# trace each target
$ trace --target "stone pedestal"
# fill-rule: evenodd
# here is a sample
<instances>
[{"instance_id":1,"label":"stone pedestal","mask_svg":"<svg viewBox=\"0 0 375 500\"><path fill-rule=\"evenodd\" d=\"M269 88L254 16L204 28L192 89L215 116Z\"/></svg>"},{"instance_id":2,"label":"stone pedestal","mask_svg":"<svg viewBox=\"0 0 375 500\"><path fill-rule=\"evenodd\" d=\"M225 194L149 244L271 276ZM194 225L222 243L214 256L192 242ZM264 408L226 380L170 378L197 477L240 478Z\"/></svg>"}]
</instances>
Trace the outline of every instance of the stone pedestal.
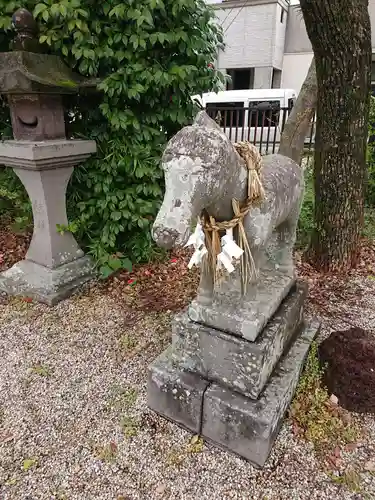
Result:
<instances>
[{"instance_id":1,"label":"stone pedestal","mask_svg":"<svg viewBox=\"0 0 375 500\"><path fill-rule=\"evenodd\" d=\"M74 167L96 152L96 145L94 141L67 140L63 139L40 142L17 140L0 142L0 164L12 167L26 188L32 204L34 227L33 237L25 259L17 263L10 269L0 274L0 290L12 295L23 295L51 305L66 297L78 286L92 277L93 266L90 260L79 247L73 235L69 232L59 233L56 225L68 225L66 210L66 189Z\"/></svg>"},{"instance_id":2,"label":"stone pedestal","mask_svg":"<svg viewBox=\"0 0 375 500\"><path fill-rule=\"evenodd\" d=\"M319 323L315 320L307 324L303 317L303 308L307 290L304 284L293 285L287 296L269 320L254 341L237 334L222 331L193 322L186 313L177 316L173 325L173 344L149 367L148 403L151 408L162 415L219 446L236 453L258 466L263 466L267 459L295 390L310 345L319 330Z\"/></svg>"},{"instance_id":3,"label":"stone pedestal","mask_svg":"<svg viewBox=\"0 0 375 500\"><path fill-rule=\"evenodd\" d=\"M283 272L264 270L259 275L257 283L250 287L246 295L242 296L240 290L240 278L233 279L216 290L211 301L200 302L199 297L191 303L188 313L191 320L221 330L240 336L250 341L255 341L257 337L295 284L296 280L292 270L288 273Z\"/></svg>"}]
</instances>

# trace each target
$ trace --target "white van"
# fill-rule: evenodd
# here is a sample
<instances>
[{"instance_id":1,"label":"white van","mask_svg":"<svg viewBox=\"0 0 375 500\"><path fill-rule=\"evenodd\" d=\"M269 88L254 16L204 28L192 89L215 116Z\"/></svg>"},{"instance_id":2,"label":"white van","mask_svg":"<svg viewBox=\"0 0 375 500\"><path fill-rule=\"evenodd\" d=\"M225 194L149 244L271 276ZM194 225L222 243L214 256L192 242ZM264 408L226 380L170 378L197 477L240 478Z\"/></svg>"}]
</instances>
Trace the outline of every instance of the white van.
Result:
<instances>
[{"instance_id":1,"label":"white van","mask_svg":"<svg viewBox=\"0 0 375 500\"><path fill-rule=\"evenodd\" d=\"M233 142L246 140L255 143L263 154L274 153L280 140L280 136L288 114L292 108L297 96L295 91L290 89L247 89L243 90L235 90L206 93L200 96L193 96L192 99L205 109L208 114L219 123L222 129Z\"/></svg>"}]
</instances>

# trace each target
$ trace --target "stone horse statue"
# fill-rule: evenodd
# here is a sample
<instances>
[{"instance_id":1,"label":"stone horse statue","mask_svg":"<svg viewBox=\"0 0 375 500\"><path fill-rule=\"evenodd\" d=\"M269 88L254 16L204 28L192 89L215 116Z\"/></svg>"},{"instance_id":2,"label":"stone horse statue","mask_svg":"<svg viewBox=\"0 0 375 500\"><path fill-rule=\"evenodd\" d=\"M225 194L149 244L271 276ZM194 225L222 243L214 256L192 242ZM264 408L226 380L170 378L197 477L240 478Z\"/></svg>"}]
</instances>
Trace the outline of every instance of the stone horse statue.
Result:
<instances>
[{"instance_id":1,"label":"stone horse statue","mask_svg":"<svg viewBox=\"0 0 375 500\"><path fill-rule=\"evenodd\" d=\"M189 314L191 320L221 330L254 340L274 313L295 283L295 272L292 253L296 237L296 230L304 189L303 169L290 158L277 154L263 156L260 178L264 191L264 197L261 203L251 208L243 221L243 225L257 271L257 277L252 279L246 295L241 294L240 277L237 269L227 276L220 286L215 285L208 271L202 272L197 299L190 305ZM232 199L245 200L247 195L248 171L244 162L230 141L217 124L202 110L197 116L193 124L182 129L169 141L162 158L166 187L164 200L153 227L153 238L159 246L167 249L184 246L187 242L197 219L204 210L218 221L229 221L233 216Z\"/></svg>"}]
</instances>

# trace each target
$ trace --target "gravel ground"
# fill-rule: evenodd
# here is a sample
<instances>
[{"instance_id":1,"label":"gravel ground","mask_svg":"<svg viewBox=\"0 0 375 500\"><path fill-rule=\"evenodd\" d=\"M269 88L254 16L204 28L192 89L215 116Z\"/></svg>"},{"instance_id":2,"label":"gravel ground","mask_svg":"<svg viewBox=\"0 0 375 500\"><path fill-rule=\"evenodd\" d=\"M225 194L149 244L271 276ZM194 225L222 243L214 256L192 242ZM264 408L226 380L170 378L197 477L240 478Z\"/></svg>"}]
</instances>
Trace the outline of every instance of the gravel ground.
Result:
<instances>
[{"instance_id":1,"label":"gravel ground","mask_svg":"<svg viewBox=\"0 0 375 500\"><path fill-rule=\"evenodd\" d=\"M146 403L146 367L170 343L169 313L150 313L131 310L113 296L94 286L91 290L76 296L52 308L18 299L0 298L0 499L34 500L55 499L99 500L172 499L196 500L243 499L249 500L336 499L375 499L375 477L368 464L375 459L375 420L373 416L355 416L367 433L356 449L345 456L345 467L355 469L361 476L361 491L355 493L337 483L325 474L310 444L294 437L290 424L286 420L265 469L259 471L240 458L206 445L196 454L189 449L190 434L148 411ZM327 312L322 333L323 338L331 329L348 328L347 321L375 330L375 281L369 278L353 276L347 285L359 299L353 304L334 299L335 313Z\"/></svg>"}]
</instances>

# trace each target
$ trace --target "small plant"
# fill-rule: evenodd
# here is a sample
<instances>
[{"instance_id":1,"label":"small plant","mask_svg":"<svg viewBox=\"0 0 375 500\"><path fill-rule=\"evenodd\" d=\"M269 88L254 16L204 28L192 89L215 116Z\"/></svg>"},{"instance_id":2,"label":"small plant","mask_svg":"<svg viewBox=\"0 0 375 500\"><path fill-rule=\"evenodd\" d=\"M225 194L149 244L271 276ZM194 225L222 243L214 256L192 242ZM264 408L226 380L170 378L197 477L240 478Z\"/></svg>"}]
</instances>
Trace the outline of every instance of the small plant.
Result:
<instances>
[{"instance_id":1,"label":"small plant","mask_svg":"<svg viewBox=\"0 0 375 500\"><path fill-rule=\"evenodd\" d=\"M73 234L77 232L78 230L78 224L75 222L74 222L67 225L57 224L56 227L57 232L62 235L67 232L69 232Z\"/></svg>"},{"instance_id":2,"label":"small plant","mask_svg":"<svg viewBox=\"0 0 375 500\"><path fill-rule=\"evenodd\" d=\"M51 374L50 369L46 366L39 364L37 364L30 369L30 372L38 375L42 377L49 377Z\"/></svg>"},{"instance_id":3,"label":"small plant","mask_svg":"<svg viewBox=\"0 0 375 500\"><path fill-rule=\"evenodd\" d=\"M118 409L128 409L134 405L136 401L138 396L138 391L134 388L125 388L116 386L113 391L114 393L110 400L110 405Z\"/></svg>"},{"instance_id":4,"label":"small plant","mask_svg":"<svg viewBox=\"0 0 375 500\"><path fill-rule=\"evenodd\" d=\"M134 405L137 399L138 395L138 393L136 389L132 388L126 390L123 394L121 398L121 400L125 407L128 408Z\"/></svg>"},{"instance_id":5,"label":"small plant","mask_svg":"<svg viewBox=\"0 0 375 500\"><path fill-rule=\"evenodd\" d=\"M187 451L189 452L187 453L201 453L203 450L204 446L204 442L202 438L198 435L194 435L190 440Z\"/></svg>"},{"instance_id":6,"label":"small plant","mask_svg":"<svg viewBox=\"0 0 375 500\"><path fill-rule=\"evenodd\" d=\"M112 442L109 443L102 447L98 447L96 450L97 457L102 461L105 462L114 462L116 458L117 454L117 447L116 443Z\"/></svg>"},{"instance_id":7,"label":"small plant","mask_svg":"<svg viewBox=\"0 0 375 500\"><path fill-rule=\"evenodd\" d=\"M102 279L106 279L118 271L123 270L127 270L128 272L132 272L132 262L121 253L117 252L116 254L111 255L106 252L101 252L97 260L97 266L99 270L101 280Z\"/></svg>"},{"instance_id":8,"label":"small plant","mask_svg":"<svg viewBox=\"0 0 375 500\"><path fill-rule=\"evenodd\" d=\"M173 466L177 466L181 465L184 461L190 454L194 454L201 453L204 447L204 442L201 436L195 435L189 439L188 443L184 445L181 449L172 449L167 456L166 461L168 465Z\"/></svg>"},{"instance_id":9,"label":"small plant","mask_svg":"<svg viewBox=\"0 0 375 500\"><path fill-rule=\"evenodd\" d=\"M140 425L137 419L133 417L127 416L123 416L121 420L121 426L123 431L126 438L131 438L137 436L140 426Z\"/></svg>"},{"instance_id":10,"label":"small plant","mask_svg":"<svg viewBox=\"0 0 375 500\"><path fill-rule=\"evenodd\" d=\"M319 452L328 452L338 446L353 442L359 437L359 430L345 417L347 413L336 404L332 403L330 396L323 383L323 376L324 370L320 365L318 357L318 348L316 343L313 343L307 361L304 372L300 380L291 408L290 415L295 428L302 435L309 441L313 443L315 449Z\"/></svg>"},{"instance_id":11,"label":"small plant","mask_svg":"<svg viewBox=\"0 0 375 500\"><path fill-rule=\"evenodd\" d=\"M130 352L137 346L137 342L132 336L128 334L125 334L121 336L119 341L121 350L125 351Z\"/></svg>"},{"instance_id":12,"label":"small plant","mask_svg":"<svg viewBox=\"0 0 375 500\"><path fill-rule=\"evenodd\" d=\"M328 475L333 482L339 485L344 486L350 491L355 493L359 493L362 491L361 482L361 478L359 474L356 470L351 468L345 471L341 474L328 473Z\"/></svg>"},{"instance_id":13,"label":"small plant","mask_svg":"<svg viewBox=\"0 0 375 500\"><path fill-rule=\"evenodd\" d=\"M375 240L375 208L368 208L365 210L364 231L364 237L370 240ZM374 174L375 176L375 171Z\"/></svg>"},{"instance_id":14,"label":"small plant","mask_svg":"<svg viewBox=\"0 0 375 500\"><path fill-rule=\"evenodd\" d=\"M297 248L304 250L309 246L311 236L314 226L314 207L315 201L313 175L313 167L309 164L305 169L305 191L298 224L297 233L297 240L296 244Z\"/></svg>"},{"instance_id":15,"label":"small plant","mask_svg":"<svg viewBox=\"0 0 375 500\"><path fill-rule=\"evenodd\" d=\"M176 450L172 450L167 456L166 461L168 465L173 466L179 466L183 463L186 458L186 454L185 454L180 451Z\"/></svg>"}]
</instances>

